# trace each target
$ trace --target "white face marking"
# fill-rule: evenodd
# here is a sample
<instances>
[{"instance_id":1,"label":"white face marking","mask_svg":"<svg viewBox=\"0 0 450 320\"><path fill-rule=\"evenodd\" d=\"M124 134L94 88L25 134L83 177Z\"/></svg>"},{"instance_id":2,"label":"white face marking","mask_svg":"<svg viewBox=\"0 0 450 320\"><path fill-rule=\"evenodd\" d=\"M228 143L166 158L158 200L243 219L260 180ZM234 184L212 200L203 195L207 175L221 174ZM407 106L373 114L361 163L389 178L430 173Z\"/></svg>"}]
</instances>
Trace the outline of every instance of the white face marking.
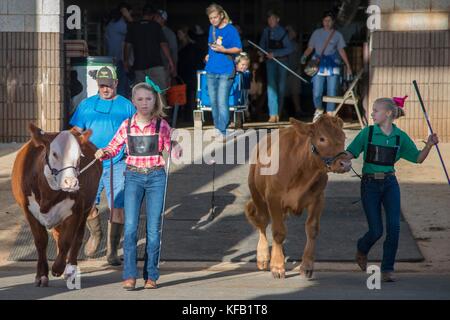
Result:
<instances>
[{"instance_id":1,"label":"white face marking","mask_svg":"<svg viewBox=\"0 0 450 320\"><path fill-rule=\"evenodd\" d=\"M68 131L63 131L50 143L50 149L48 152L49 157L48 157L50 165L53 169L60 170L67 167L73 167L77 168L80 160L81 153L81 149L75 137ZM45 166L44 172L50 187L54 190L74 191L78 190L78 183L76 183L77 186L73 185L75 182L78 174L75 169L71 168L61 171L58 175L53 176L49 167Z\"/></svg>"},{"instance_id":2,"label":"white face marking","mask_svg":"<svg viewBox=\"0 0 450 320\"><path fill-rule=\"evenodd\" d=\"M71 199L66 199L56 204L50 209L48 213L41 213L39 205L36 200L33 192L28 198L29 203L28 208L33 215L42 225L48 229L51 229L59 224L72 214L72 208L75 201Z\"/></svg>"}]
</instances>

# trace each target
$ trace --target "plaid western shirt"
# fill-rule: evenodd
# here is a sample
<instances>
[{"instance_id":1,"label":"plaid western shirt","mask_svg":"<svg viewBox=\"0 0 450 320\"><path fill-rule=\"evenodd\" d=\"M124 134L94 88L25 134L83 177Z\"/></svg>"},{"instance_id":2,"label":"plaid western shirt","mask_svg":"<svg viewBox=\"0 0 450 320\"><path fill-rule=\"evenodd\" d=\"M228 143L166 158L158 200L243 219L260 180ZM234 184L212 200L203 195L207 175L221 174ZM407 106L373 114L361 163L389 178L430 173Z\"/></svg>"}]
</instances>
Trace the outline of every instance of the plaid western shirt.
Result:
<instances>
[{"instance_id":1,"label":"plaid western shirt","mask_svg":"<svg viewBox=\"0 0 450 320\"><path fill-rule=\"evenodd\" d=\"M128 118L121 125L113 138L110 142L107 147L103 148L103 151L111 154L101 160L105 160L116 155L122 148L123 144L127 144L126 151L129 155L128 149L127 136ZM158 166L164 166L165 164L164 158L160 155L150 156L137 156L127 155L126 164L142 168L148 168ZM142 131L136 122L136 114L131 118L130 135L142 136L155 134L156 128L157 118L153 118L150 123L145 126ZM159 142L158 147L161 152L164 148L168 152L170 147L171 127L164 119L161 119L159 135Z\"/></svg>"}]
</instances>

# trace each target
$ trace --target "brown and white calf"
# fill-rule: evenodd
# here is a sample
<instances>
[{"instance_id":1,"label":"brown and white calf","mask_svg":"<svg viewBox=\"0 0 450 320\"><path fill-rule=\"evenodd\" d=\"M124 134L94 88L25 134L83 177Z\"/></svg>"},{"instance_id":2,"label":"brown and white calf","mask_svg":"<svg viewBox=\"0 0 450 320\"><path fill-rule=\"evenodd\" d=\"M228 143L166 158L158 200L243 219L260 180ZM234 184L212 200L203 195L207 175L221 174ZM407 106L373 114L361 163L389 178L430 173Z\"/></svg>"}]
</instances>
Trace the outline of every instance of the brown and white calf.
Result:
<instances>
[{"instance_id":1,"label":"brown and white calf","mask_svg":"<svg viewBox=\"0 0 450 320\"><path fill-rule=\"evenodd\" d=\"M45 133L34 125L30 124L31 139L20 149L15 160L12 172L12 189L14 197L23 211L31 229L38 255L37 270L35 281L36 286L48 286L48 276L49 270L46 251L48 242L47 229L51 229L57 245L57 257L52 266L52 274L59 277L65 272L66 277L75 269L71 266L77 265L77 256L82 243L87 217L94 203L99 181L102 171L101 163L97 162L80 175L79 171L94 159L94 154L97 148L88 140L92 132L89 130L81 134L75 131L63 131L59 133Z\"/></svg>"}]
</instances>

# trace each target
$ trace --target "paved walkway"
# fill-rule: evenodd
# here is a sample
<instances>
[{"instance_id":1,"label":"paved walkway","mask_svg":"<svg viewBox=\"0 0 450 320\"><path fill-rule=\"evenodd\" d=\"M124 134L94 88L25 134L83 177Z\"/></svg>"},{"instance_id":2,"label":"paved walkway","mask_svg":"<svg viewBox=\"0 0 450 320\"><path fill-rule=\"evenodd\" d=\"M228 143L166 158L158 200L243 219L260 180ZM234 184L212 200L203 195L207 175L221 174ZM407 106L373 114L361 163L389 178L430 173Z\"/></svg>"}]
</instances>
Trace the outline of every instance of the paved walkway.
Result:
<instances>
[{"instance_id":1,"label":"paved walkway","mask_svg":"<svg viewBox=\"0 0 450 320\"><path fill-rule=\"evenodd\" d=\"M7 260L24 219L12 197L10 190L10 171L18 145L12 144L0 145L0 299L40 298L45 299L89 299L94 298L117 299L320 299L450 299L450 214L450 191L434 149L424 164L418 166L401 161L398 166L398 176L402 191L402 207L405 219L424 259L422 262L397 264L399 282L392 284L382 284L381 290L368 290L366 284L367 274L358 272L354 264L338 262L330 263L320 262L316 264L316 279L312 281L301 280L296 269L298 265L290 263L287 267L289 271L285 280L279 281L272 279L270 273L256 272L254 263L228 263L200 261L166 261L161 267L160 290L150 292L142 290L124 294L120 286L120 269L106 268L103 260L83 261L80 265L82 276L82 290L69 291L63 279L51 279L51 288L33 288L35 262L13 262ZM225 208L231 212L230 221L246 222L233 215L233 208L242 207L243 199L248 196L245 169L217 167L215 188ZM193 174L187 174L184 166L173 166L171 171L180 181L178 188L187 188L189 199L181 193L173 197L182 204L196 197L209 206L212 183L210 178L203 179L194 166L190 166ZM330 174L330 187L326 194L327 198L342 198L359 195L359 180L350 174L344 175ZM207 212L180 211L180 207L168 205L168 220L190 220L190 227L206 230L214 225L219 226L220 219L213 219L211 225L201 223ZM440 144L444 159L450 159L450 144ZM226 237L227 229L221 231L214 228L217 244L220 244L219 235ZM255 247L254 239L250 237L243 242L250 247ZM347 138L351 139L358 131L346 130ZM304 244L295 242L299 256ZM356 160L354 167L359 173L361 164ZM234 189L220 189L234 183ZM203 247L212 243L198 243Z\"/></svg>"}]
</instances>

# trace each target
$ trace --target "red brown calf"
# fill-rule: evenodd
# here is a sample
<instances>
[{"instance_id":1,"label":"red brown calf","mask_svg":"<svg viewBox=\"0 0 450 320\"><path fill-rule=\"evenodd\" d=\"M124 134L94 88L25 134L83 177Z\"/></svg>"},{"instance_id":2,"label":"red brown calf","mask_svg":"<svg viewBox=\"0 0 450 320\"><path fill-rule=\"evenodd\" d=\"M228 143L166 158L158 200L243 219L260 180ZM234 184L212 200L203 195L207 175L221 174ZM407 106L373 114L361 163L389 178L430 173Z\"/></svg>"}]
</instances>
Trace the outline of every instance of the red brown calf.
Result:
<instances>
[{"instance_id":1,"label":"red brown calf","mask_svg":"<svg viewBox=\"0 0 450 320\"><path fill-rule=\"evenodd\" d=\"M68 265L77 265L77 256L82 243L87 216L94 203L102 168L101 163L97 162L80 175L78 171L93 160L96 147L88 141L92 132L89 130L82 134L72 131L63 131L59 133L46 133L30 123L29 127L32 137L19 151L15 160L12 172L12 189L14 197L23 211L31 229L38 255L37 270L35 281L36 286L48 286L48 275L49 271L46 252L48 241L47 229L51 229L57 244L57 257L52 266L52 275L61 276Z\"/></svg>"},{"instance_id":2,"label":"red brown calf","mask_svg":"<svg viewBox=\"0 0 450 320\"><path fill-rule=\"evenodd\" d=\"M248 181L251 197L246 206L245 212L249 222L259 230L259 241L257 247L257 266L261 271L269 268L275 278L285 278L285 257L283 251L283 243L287 233L284 221L288 214L300 215L305 208L308 213L305 227L307 240L302 259L300 270L301 275L309 278L313 276L315 244L319 231L320 219L324 206L324 192L328 179L327 172L344 173L349 165L340 159L344 156L344 149L345 137L342 119L325 115L314 123L308 124L290 118L291 127L279 130L279 141L271 141L270 133L258 143L259 150L266 150L271 157L279 156L279 169L276 174L268 175L261 175L261 168L265 168L257 153L253 154L254 160L250 166ZM269 245L266 235L266 228L271 220L273 240L271 255L269 251ZM272 150L278 150L278 154Z\"/></svg>"}]
</instances>

